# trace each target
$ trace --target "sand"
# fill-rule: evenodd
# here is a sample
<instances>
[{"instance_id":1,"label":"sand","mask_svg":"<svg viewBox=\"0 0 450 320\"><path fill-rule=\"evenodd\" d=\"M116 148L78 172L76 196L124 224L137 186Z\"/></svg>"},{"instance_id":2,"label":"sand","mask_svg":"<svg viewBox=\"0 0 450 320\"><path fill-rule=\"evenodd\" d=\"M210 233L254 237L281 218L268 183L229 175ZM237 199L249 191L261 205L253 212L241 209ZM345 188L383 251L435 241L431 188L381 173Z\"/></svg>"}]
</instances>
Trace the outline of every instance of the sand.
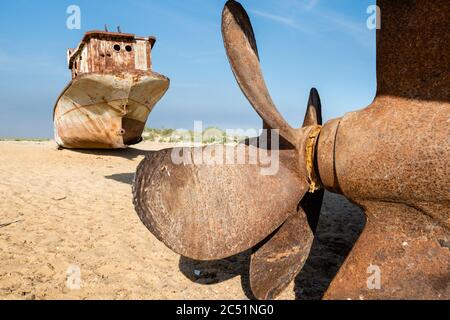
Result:
<instances>
[{"instance_id":1,"label":"sand","mask_svg":"<svg viewBox=\"0 0 450 320\"><path fill-rule=\"evenodd\" d=\"M143 225L134 210L132 202L131 185L135 169L148 150L157 150L171 146L155 143L146 142L128 150L116 151L81 151L59 150L53 142L0 142L0 299L245 299L252 298L248 285L248 252L228 259L212 262L200 262L180 257L160 243ZM280 299L319 299L336 273L363 228L364 220L362 212L340 196L327 194L318 231L318 236L307 264L296 280L282 295Z\"/></svg>"}]
</instances>

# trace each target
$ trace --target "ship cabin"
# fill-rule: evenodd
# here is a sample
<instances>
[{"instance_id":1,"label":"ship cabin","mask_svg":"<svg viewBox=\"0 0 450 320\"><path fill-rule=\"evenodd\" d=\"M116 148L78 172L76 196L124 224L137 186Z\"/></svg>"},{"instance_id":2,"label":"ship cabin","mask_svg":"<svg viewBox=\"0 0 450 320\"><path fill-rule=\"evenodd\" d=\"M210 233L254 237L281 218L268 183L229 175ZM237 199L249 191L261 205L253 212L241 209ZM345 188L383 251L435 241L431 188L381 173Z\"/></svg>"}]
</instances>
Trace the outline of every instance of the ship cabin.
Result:
<instances>
[{"instance_id":1,"label":"ship cabin","mask_svg":"<svg viewBox=\"0 0 450 320\"><path fill-rule=\"evenodd\" d=\"M130 34L116 32L98 31L91 31L86 33L77 48L68 50L67 54L68 60L68 66L72 73L72 79L84 74L89 73L105 73L139 71L150 71L152 66L151 63L151 51L157 39L153 36L147 37L140 37Z\"/></svg>"}]
</instances>

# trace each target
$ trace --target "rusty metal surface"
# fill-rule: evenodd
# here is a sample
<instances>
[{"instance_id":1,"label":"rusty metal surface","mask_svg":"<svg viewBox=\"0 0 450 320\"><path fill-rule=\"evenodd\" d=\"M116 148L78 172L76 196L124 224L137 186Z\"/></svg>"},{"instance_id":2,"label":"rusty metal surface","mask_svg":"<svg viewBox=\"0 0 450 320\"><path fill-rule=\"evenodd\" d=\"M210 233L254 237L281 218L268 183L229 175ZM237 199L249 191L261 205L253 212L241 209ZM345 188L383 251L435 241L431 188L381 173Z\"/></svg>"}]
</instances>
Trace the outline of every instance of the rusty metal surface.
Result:
<instances>
[{"instance_id":1,"label":"rusty metal surface","mask_svg":"<svg viewBox=\"0 0 450 320\"><path fill-rule=\"evenodd\" d=\"M378 0L377 3L381 11L382 24L377 36L377 95L389 95L411 99L438 101L448 103L450 94L450 54L449 50L450 36L450 2L445 0L410 0L400 1Z\"/></svg>"},{"instance_id":2,"label":"rusty metal surface","mask_svg":"<svg viewBox=\"0 0 450 320\"><path fill-rule=\"evenodd\" d=\"M141 73L91 74L85 74L74 79L69 85L58 100L54 113L55 139L58 145L68 148L124 148L128 145L139 141L149 114L155 105L167 90L169 83L167 78L152 72L139 72Z\"/></svg>"},{"instance_id":3,"label":"rusty metal surface","mask_svg":"<svg viewBox=\"0 0 450 320\"><path fill-rule=\"evenodd\" d=\"M283 291L294 279L305 263L311 249L320 214L324 194L324 190L314 190L314 193L307 192L295 210L281 227L256 248L251 256L250 271L250 286L255 297L259 299L273 299ZM309 132L317 132L318 125L322 125L322 117L320 97L316 89L314 87L310 93L303 127L316 128ZM306 145L306 158L305 162L311 170L307 170L308 179L311 185L312 176L315 170L312 162L308 164L308 158L312 160L315 152L313 147L316 143L317 135L308 141L312 144L309 153Z\"/></svg>"},{"instance_id":4,"label":"rusty metal surface","mask_svg":"<svg viewBox=\"0 0 450 320\"><path fill-rule=\"evenodd\" d=\"M364 110L346 115L341 119L335 140L335 152L333 157L335 181L344 195L365 210L368 221L365 230L348 259L325 296L329 299L396 299L450 299L450 249L448 245L450 237L450 169L449 165L450 153L450 36L448 25L450 18L450 3L444 0L424 1L383 1L378 1L382 14L382 27L378 35L378 92L374 103ZM372 264L380 267L382 280L381 290L368 290L366 269ZM327 177L321 180L332 189L337 188L325 182L332 180Z\"/></svg>"},{"instance_id":5,"label":"rusty metal surface","mask_svg":"<svg viewBox=\"0 0 450 320\"><path fill-rule=\"evenodd\" d=\"M229 256L253 247L250 282L255 296L261 299L274 299L302 267L312 241L324 193L315 189L322 185L330 191L340 193L364 209L368 221L361 237L325 295L325 299L450 299L450 138L450 45L448 27L450 19L450 3L446 0L409 0L403 1L379 0L382 27L377 36L377 59L378 87L377 96L371 106L320 126L320 100L313 90L303 128L297 129L290 127L276 108L268 92L261 72L254 33L248 16L240 4L232 0L224 6L222 31L225 47L235 77L244 94L263 120L265 128L279 130L282 142L280 149L280 173L270 178L263 178L258 172L259 166L218 166L174 165L169 156L171 150L152 153L138 168L134 185L134 199L137 212L148 228L163 242L178 253L201 260L216 259ZM368 269L375 265L381 272L381 288L371 288L368 284Z\"/></svg>"},{"instance_id":6,"label":"rusty metal surface","mask_svg":"<svg viewBox=\"0 0 450 320\"><path fill-rule=\"evenodd\" d=\"M250 283L252 291L255 297L262 300L273 299L277 297L294 279L303 266L307 259L313 242L314 236L305 214L303 210L299 208L298 212L293 213L276 232L251 255L250 274Z\"/></svg>"},{"instance_id":7,"label":"rusty metal surface","mask_svg":"<svg viewBox=\"0 0 450 320\"><path fill-rule=\"evenodd\" d=\"M318 152L318 143L322 131L316 133L316 135L313 141L312 149L310 151L311 165L309 175L312 176L309 180L311 186L314 179L313 191L306 194L299 203L299 207L304 211L310 227L314 234L316 231L320 216L323 201L325 192L321 184L316 160ZM316 88L311 89L303 127L316 126L322 126L322 106L319 94Z\"/></svg>"},{"instance_id":8,"label":"rusty metal surface","mask_svg":"<svg viewBox=\"0 0 450 320\"><path fill-rule=\"evenodd\" d=\"M347 115L341 120L336 139L334 163L335 175L339 190L348 198L363 208L367 216L366 228L347 261L333 283L326 296L330 299L353 298L403 298L450 299L450 250L440 244L447 243L450 238L450 201L448 160L450 155L448 121L450 114L450 104L441 102L409 100L380 96L368 109ZM383 282L381 290L368 290L366 283L368 275L366 270L372 263L381 269ZM432 119L431 123L423 119ZM336 185L329 188L336 189Z\"/></svg>"},{"instance_id":9,"label":"rusty metal surface","mask_svg":"<svg viewBox=\"0 0 450 320\"><path fill-rule=\"evenodd\" d=\"M256 245L279 227L296 208L299 200L307 190L308 186L306 182L296 171L296 150L280 150L280 167L276 175L261 175L262 165L234 164L227 165L226 163L214 165L189 163L173 164L172 153L180 154L189 152L188 159L194 158L196 152L203 153L207 147L186 149L169 149L149 154L137 169L133 189L135 206L140 218L153 234L175 252L187 257L200 260L215 260L225 258L246 250ZM238 152L247 156L258 148L252 146L243 145L235 147L225 147L225 153L237 157Z\"/></svg>"},{"instance_id":10,"label":"rusty metal surface","mask_svg":"<svg viewBox=\"0 0 450 320\"><path fill-rule=\"evenodd\" d=\"M324 299L356 300L373 299L439 299L446 300L450 299L450 252L449 232L448 228L439 225L433 218L429 217L421 210L401 203L390 203L379 201L361 201L357 203L363 207L368 219L365 229L355 246L326 293ZM379 289L368 286L370 284L371 266L376 266L380 272L380 285ZM442 206L438 209L449 212L448 207Z\"/></svg>"},{"instance_id":11,"label":"rusty metal surface","mask_svg":"<svg viewBox=\"0 0 450 320\"><path fill-rule=\"evenodd\" d=\"M133 47L137 44L144 44L144 54L147 54L148 59L150 59L151 51L156 42L156 38L152 36L148 37L139 37L132 34L97 31L89 31L84 36L76 48L68 50L68 63L69 69L80 69L75 67L75 63L84 63L83 59L89 58L89 62L86 66L86 72L95 72L95 65L105 64L108 60L110 64L114 64L114 61L121 60L130 59L134 54L137 50ZM126 45L130 45L132 50L131 51L123 50L118 52L113 48L117 43L124 50ZM127 69L124 65L118 61L118 63L115 65L121 69ZM129 64L132 69L134 65ZM150 70L150 62L148 66Z\"/></svg>"},{"instance_id":12,"label":"rusty metal surface","mask_svg":"<svg viewBox=\"0 0 450 320\"><path fill-rule=\"evenodd\" d=\"M323 127L320 134L318 143L317 148L316 160L316 164L320 177L321 183L330 191L336 193L340 193L339 187L335 171L335 165L334 161L335 155L335 144L337 132L339 125L341 119L335 119L327 122Z\"/></svg>"},{"instance_id":13,"label":"rusty metal surface","mask_svg":"<svg viewBox=\"0 0 450 320\"><path fill-rule=\"evenodd\" d=\"M300 200L309 188L306 170L306 144L311 132L315 127L293 130L279 113L272 102L264 83L260 69L251 25L243 9L233 1L224 8L222 32L229 59L241 88L268 126L280 130L282 140L279 150L267 150L271 153L275 151L279 152L279 169L275 175L261 175L262 164L227 165L225 160L215 165L190 163L174 164L171 158L172 150L161 151L148 156L138 168L134 184L134 198L136 210L144 223L156 237L177 253L194 259L207 260L226 258L255 246L283 224L292 212L296 211ZM250 145L244 147L226 147L224 154L231 154L236 158L241 151L246 159L255 146ZM189 160L197 152L202 152L205 148L189 149ZM246 72L240 72L241 68L251 66ZM175 149L176 154L183 151Z\"/></svg>"},{"instance_id":14,"label":"rusty metal surface","mask_svg":"<svg viewBox=\"0 0 450 320\"><path fill-rule=\"evenodd\" d=\"M54 111L55 140L61 147L82 149L97 148L123 148L141 141L141 136L148 117L154 106L166 92L169 86L169 79L161 75L151 71L151 49L156 41L154 37L144 38L129 34L93 31L87 33L77 48L68 52L69 68L72 72L72 80L58 99Z\"/></svg>"},{"instance_id":15,"label":"rusty metal surface","mask_svg":"<svg viewBox=\"0 0 450 320\"><path fill-rule=\"evenodd\" d=\"M222 16L222 32L225 48L232 70L241 89L255 110L265 122L269 128L279 129L281 136L294 146L296 146L298 139L298 134L284 119L275 106L266 86L260 67L257 47L253 29L247 14L239 2L229 1L225 6Z\"/></svg>"}]
</instances>

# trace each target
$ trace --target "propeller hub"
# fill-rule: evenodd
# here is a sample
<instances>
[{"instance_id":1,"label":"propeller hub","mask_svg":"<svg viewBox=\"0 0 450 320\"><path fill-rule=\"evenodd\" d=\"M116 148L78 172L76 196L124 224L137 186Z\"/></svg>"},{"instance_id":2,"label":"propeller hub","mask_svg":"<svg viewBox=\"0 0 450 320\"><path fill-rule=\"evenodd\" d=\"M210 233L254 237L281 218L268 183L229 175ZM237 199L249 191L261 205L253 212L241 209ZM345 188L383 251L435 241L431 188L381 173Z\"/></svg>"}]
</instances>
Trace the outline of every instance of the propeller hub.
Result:
<instances>
[{"instance_id":1,"label":"propeller hub","mask_svg":"<svg viewBox=\"0 0 450 320\"><path fill-rule=\"evenodd\" d=\"M318 179L323 187L328 190L335 193L342 193L339 184L337 177L335 165L335 143L337 134L341 119L335 119L328 122L323 126L317 141L315 153L315 162L314 162Z\"/></svg>"}]
</instances>

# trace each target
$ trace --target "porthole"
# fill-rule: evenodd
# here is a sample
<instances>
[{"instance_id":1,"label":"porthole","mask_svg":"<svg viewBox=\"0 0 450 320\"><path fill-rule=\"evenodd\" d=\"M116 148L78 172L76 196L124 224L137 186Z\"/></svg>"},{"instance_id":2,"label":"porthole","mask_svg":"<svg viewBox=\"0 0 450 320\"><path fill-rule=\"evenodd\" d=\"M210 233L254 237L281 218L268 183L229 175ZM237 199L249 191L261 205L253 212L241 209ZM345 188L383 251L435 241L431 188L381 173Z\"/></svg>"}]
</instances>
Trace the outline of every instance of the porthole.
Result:
<instances>
[{"instance_id":1,"label":"porthole","mask_svg":"<svg viewBox=\"0 0 450 320\"><path fill-rule=\"evenodd\" d=\"M132 46L131 45L127 45L125 48L125 49L127 52L131 52L132 50Z\"/></svg>"},{"instance_id":2,"label":"porthole","mask_svg":"<svg viewBox=\"0 0 450 320\"><path fill-rule=\"evenodd\" d=\"M121 50L121 46L119 44L115 44L113 48L114 48L115 51L119 52Z\"/></svg>"}]
</instances>

